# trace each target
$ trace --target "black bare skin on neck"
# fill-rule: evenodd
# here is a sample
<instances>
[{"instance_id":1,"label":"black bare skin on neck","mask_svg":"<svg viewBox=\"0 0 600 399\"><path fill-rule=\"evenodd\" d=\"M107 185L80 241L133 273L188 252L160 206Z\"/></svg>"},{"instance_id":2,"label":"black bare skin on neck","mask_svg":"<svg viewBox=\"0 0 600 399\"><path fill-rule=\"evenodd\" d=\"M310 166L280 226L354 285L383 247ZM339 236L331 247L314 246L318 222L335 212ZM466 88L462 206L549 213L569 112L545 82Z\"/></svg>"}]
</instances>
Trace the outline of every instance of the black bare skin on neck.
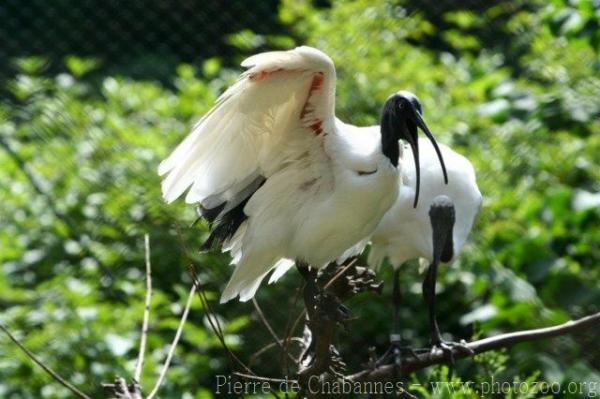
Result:
<instances>
[{"instance_id":1,"label":"black bare skin on neck","mask_svg":"<svg viewBox=\"0 0 600 399\"><path fill-rule=\"evenodd\" d=\"M381 126L381 136L382 152L390 161L394 167L398 167L399 151L399 143L397 134L394 133L395 124L393 112L392 110L387 111L387 104L382 115Z\"/></svg>"}]
</instances>

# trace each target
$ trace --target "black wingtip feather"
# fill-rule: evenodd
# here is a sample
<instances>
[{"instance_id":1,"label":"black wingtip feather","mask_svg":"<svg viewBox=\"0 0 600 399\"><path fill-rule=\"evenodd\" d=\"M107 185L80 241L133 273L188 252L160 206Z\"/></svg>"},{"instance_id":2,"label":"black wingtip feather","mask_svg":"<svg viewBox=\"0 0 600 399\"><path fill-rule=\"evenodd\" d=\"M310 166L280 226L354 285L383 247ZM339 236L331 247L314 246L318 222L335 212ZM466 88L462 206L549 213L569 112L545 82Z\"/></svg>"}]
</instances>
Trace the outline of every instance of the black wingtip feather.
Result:
<instances>
[{"instance_id":1,"label":"black wingtip feather","mask_svg":"<svg viewBox=\"0 0 600 399\"><path fill-rule=\"evenodd\" d=\"M213 208L207 208L202 205L203 204L198 205L197 210L198 214L212 224L217 218L221 212L225 207L228 204L225 202Z\"/></svg>"},{"instance_id":2,"label":"black wingtip feather","mask_svg":"<svg viewBox=\"0 0 600 399\"><path fill-rule=\"evenodd\" d=\"M244 212L244 208L250 198L250 196L238 205L222 216L217 220L208 238L203 244L201 248L204 251L220 248L224 242L230 239L236 232L241 225L247 218L247 216Z\"/></svg>"},{"instance_id":3,"label":"black wingtip feather","mask_svg":"<svg viewBox=\"0 0 600 399\"><path fill-rule=\"evenodd\" d=\"M241 191L246 197L237 205L229 210L225 213L222 212L230 202L225 202L213 208L207 208L201 205L196 208L200 216L208 220L211 230L210 234L206 241L201 246L201 251L207 251L213 249L217 249L233 236L242 224L248 217L244 212L244 208L250 199L262 186L266 180L263 176L259 176L247 186L246 189Z\"/></svg>"}]
</instances>

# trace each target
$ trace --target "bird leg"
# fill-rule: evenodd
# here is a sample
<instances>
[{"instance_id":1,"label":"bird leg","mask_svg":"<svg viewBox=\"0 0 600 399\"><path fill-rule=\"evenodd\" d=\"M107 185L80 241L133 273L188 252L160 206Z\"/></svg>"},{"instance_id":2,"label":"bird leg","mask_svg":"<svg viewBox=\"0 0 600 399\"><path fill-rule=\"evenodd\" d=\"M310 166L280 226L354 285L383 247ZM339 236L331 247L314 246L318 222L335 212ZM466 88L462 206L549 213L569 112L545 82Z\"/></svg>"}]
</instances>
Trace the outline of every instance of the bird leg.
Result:
<instances>
[{"instance_id":1,"label":"bird leg","mask_svg":"<svg viewBox=\"0 0 600 399\"><path fill-rule=\"evenodd\" d=\"M320 273L297 261L297 268L304 278L306 282L303 293L307 316L304 335L304 348L300 358L299 381L303 387L311 376L327 373L339 377L345 366L338 351L332 344L335 333L340 325L345 327L352 316L350 310L342 303L360 292L368 291L380 293L382 289L382 283L376 280L375 274L371 269L355 265L357 259L350 259L342 265L331 264Z\"/></svg>"},{"instance_id":2,"label":"bird leg","mask_svg":"<svg viewBox=\"0 0 600 399\"><path fill-rule=\"evenodd\" d=\"M350 311L342 303L338 296L328 290L324 290L319 283L318 274L317 270L299 262L297 268L303 276L306 282L303 294L307 312L309 319L318 320L326 320L338 323L345 323L350 317Z\"/></svg>"},{"instance_id":3,"label":"bird leg","mask_svg":"<svg viewBox=\"0 0 600 399\"><path fill-rule=\"evenodd\" d=\"M457 349L473 355L473 351L467 345L466 341L463 340L460 342L447 341L442 338L437 321L435 302L435 291L437 275L438 262L434 262L429 266L426 277L423 283L423 295L428 307L429 315L430 337L431 351L434 351L439 348L446 356L451 367L455 364L454 353L454 349Z\"/></svg>"},{"instance_id":4,"label":"bird leg","mask_svg":"<svg viewBox=\"0 0 600 399\"><path fill-rule=\"evenodd\" d=\"M441 335L437 321L435 303L435 293L437 280L438 268L440 261L449 262L453 256L453 241L452 232L455 220L455 212L453 203L447 196L438 196L434 201L430 208L429 214L432 228L433 259L427 271L425 279L423 283L423 296L428 308L432 351L439 349L443 351L448 358L450 364L454 365L455 361L453 353L454 347L471 354L474 352L468 347L464 341L459 343L444 340Z\"/></svg>"},{"instance_id":5,"label":"bird leg","mask_svg":"<svg viewBox=\"0 0 600 399\"><path fill-rule=\"evenodd\" d=\"M402 294L400 288L400 273L398 268L394 272L392 293L393 303L393 311L392 330L390 334L390 346L381 358L375 363L376 367L393 362L395 368L400 369L401 363L402 353L409 353L412 357L417 358L417 354L410 348L402 345L402 341L400 325L400 308L402 301Z\"/></svg>"},{"instance_id":6,"label":"bird leg","mask_svg":"<svg viewBox=\"0 0 600 399\"><path fill-rule=\"evenodd\" d=\"M299 380L305 384L311 376L318 375L329 372L335 375L341 374L345 366L332 342L338 323L344 323L349 317L349 311L343 306L338 298L322 289L318 282L317 270L299 262L296 267L306 280L303 294L307 315L306 326L309 331L308 337L310 341L303 352L299 373Z\"/></svg>"}]
</instances>

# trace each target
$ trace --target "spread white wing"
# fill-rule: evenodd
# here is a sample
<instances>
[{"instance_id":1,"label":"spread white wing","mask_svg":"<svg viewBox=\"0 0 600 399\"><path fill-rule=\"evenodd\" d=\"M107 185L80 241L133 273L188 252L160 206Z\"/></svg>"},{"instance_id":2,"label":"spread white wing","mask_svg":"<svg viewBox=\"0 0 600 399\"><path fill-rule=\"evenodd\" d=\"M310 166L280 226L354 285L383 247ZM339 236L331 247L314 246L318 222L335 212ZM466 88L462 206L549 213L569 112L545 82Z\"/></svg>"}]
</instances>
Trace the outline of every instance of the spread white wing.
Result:
<instances>
[{"instance_id":1,"label":"spread white wing","mask_svg":"<svg viewBox=\"0 0 600 399\"><path fill-rule=\"evenodd\" d=\"M188 203L201 202L205 208L215 208L224 203L234 201L238 203L257 189L257 178L267 178L282 167L289 160L285 145L293 142L295 147L306 146L312 152L319 146L323 152L323 137L334 130L335 69L330 58L318 50L308 47L299 47L294 50L262 53L246 59L241 65L249 68L217 101L215 106L198 122L189 135L159 166L158 173L165 178L162 183L163 196L167 202L172 202L190 188L186 197Z\"/></svg>"}]
</instances>

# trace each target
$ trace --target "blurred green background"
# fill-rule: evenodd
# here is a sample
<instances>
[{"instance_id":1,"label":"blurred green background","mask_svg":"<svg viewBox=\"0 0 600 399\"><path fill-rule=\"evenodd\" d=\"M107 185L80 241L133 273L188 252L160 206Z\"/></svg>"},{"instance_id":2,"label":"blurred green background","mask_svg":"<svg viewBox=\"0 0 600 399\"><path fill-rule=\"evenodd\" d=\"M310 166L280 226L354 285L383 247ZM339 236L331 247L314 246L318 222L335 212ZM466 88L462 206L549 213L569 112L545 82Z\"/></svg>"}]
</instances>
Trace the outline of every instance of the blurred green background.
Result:
<instances>
[{"instance_id":1,"label":"blurred green background","mask_svg":"<svg viewBox=\"0 0 600 399\"><path fill-rule=\"evenodd\" d=\"M337 115L353 124L375 124L385 98L399 89L414 91L422 99L426 119L438 139L467 156L474 164L485 203L466 249L453 267L441 269L438 299L440 326L453 339L481 337L503 332L552 325L600 310L600 0L502 1L411 0L220 2L186 1L3 0L0 9L0 320L46 363L93 397L102 397L101 382L111 382L116 374L131 377L137 352L144 298L143 234L150 234L154 284L147 362L141 382L147 391L153 385L178 323L190 282L186 267L194 263L225 329L228 344L244 362L272 340L250 303L215 304L230 273L227 255L197 251L208 231L205 223L191 227L196 212L181 201L167 207L162 201L156 167L238 74L241 59L259 51L305 44L317 47L332 56L338 69ZM600 392L600 330L517 347L459 362L453 381L540 381L583 384L582 391L554 396L569 398L589 397ZM166 398L211 398L217 375L231 373L232 365L209 327L204 309L196 298L187 326L160 396ZM383 295L363 294L348 304L357 317L336 341L350 371L363 367L370 345L385 351L391 318L389 283ZM4 335L0 335L0 398L67 398L70 394L30 362ZM281 283L260 288L257 299L279 336L302 309L294 298L301 279L293 270ZM420 290L421 279L416 266L404 268L403 334L416 348L428 344L427 322ZM479 392L432 394L426 383L448 379L445 368L436 367L407 378L409 382L425 384L418 394L423 397L480 398ZM282 376L282 356L276 347L254 360L251 367L262 376ZM390 281L390 270L383 270L382 279ZM500 397L528 397L511 393Z\"/></svg>"}]
</instances>

